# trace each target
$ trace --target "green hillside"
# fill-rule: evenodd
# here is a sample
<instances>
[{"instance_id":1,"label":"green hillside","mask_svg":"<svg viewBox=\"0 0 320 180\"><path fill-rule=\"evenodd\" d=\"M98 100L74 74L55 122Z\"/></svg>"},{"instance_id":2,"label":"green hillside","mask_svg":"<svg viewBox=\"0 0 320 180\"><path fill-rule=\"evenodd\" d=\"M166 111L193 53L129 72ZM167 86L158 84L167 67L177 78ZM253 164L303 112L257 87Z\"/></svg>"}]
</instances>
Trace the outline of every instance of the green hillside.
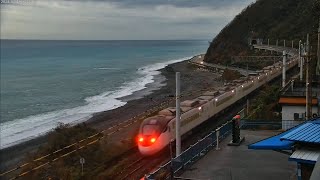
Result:
<instances>
[{"instance_id":1,"label":"green hillside","mask_svg":"<svg viewBox=\"0 0 320 180\"><path fill-rule=\"evenodd\" d=\"M257 2L249 6L238 15L214 38L209 47L205 56L205 62L221 63L229 61L231 56L240 55L246 55L250 52L248 44L248 37L252 36L262 38L265 40L270 38L270 44L275 44L276 39L279 39L279 45L282 45L282 40L286 39L291 46L291 40L295 40L295 45L297 45L299 40L306 40L306 33L311 33L311 37L315 39L317 29L320 15L320 0L257 0Z\"/></svg>"}]
</instances>

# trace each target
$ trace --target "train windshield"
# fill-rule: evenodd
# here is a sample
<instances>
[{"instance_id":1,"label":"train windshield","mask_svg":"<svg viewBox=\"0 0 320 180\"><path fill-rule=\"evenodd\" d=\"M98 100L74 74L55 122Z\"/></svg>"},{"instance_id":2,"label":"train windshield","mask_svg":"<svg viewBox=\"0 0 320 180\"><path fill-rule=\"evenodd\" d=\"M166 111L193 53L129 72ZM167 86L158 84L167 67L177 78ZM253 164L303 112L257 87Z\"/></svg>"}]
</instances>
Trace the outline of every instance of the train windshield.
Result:
<instances>
[{"instance_id":1,"label":"train windshield","mask_svg":"<svg viewBox=\"0 0 320 180\"><path fill-rule=\"evenodd\" d=\"M161 130L160 132L160 127L157 125L153 125L147 124L143 126L142 130L142 134L146 136L158 134L160 134Z\"/></svg>"}]
</instances>

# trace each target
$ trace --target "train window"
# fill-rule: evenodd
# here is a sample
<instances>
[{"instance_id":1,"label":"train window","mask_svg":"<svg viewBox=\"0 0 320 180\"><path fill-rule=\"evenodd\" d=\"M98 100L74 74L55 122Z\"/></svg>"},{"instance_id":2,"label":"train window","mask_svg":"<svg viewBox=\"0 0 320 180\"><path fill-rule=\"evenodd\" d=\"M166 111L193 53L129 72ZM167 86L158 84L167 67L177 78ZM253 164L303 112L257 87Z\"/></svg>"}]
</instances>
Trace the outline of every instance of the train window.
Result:
<instances>
[{"instance_id":1,"label":"train window","mask_svg":"<svg viewBox=\"0 0 320 180\"><path fill-rule=\"evenodd\" d=\"M151 125L147 124L148 125L144 125L142 130L142 134L145 135L150 135L159 134L159 127L155 125Z\"/></svg>"}]
</instances>

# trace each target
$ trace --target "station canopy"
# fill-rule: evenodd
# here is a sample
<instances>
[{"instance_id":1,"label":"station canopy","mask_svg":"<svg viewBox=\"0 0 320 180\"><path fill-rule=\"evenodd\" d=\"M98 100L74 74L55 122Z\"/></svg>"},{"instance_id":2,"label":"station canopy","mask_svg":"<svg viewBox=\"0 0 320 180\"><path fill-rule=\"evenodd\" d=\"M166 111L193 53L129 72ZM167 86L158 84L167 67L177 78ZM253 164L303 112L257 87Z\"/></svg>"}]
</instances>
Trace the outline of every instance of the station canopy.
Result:
<instances>
[{"instance_id":1,"label":"station canopy","mask_svg":"<svg viewBox=\"0 0 320 180\"><path fill-rule=\"evenodd\" d=\"M259 141L248 146L249 149L273 150L292 150L293 146L296 142L300 142L302 141L312 143L320 144L320 118L311 121L307 121L288 130L275 136ZM306 132L313 132L311 133L304 133Z\"/></svg>"}]
</instances>

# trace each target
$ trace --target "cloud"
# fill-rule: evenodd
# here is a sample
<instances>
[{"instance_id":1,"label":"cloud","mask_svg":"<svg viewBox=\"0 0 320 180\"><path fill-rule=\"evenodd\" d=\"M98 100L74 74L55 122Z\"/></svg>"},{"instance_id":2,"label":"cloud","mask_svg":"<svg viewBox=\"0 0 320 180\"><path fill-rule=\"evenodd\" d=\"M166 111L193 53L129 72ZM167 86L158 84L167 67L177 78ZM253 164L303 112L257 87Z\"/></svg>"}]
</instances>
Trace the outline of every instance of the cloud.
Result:
<instances>
[{"instance_id":1,"label":"cloud","mask_svg":"<svg viewBox=\"0 0 320 180\"><path fill-rule=\"evenodd\" d=\"M254 0L241 1L229 0L223 1L211 0L190 1L174 0L133 0L81 1L69 0L51 1L29 0L29 3L19 4L7 4L1 8L1 38L28 39L194 39L201 38L210 39L239 12Z\"/></svg>"}]
</instances>

